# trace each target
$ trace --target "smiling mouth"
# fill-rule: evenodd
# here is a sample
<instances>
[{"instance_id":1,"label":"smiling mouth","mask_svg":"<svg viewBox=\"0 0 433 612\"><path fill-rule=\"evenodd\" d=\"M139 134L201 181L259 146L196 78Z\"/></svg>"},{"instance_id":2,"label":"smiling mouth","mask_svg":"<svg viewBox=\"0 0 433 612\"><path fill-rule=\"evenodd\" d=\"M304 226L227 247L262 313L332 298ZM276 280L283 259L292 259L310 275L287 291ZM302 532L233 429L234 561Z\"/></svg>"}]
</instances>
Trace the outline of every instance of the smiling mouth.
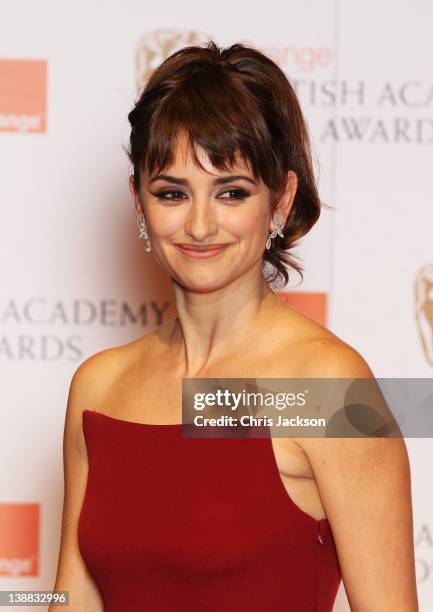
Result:
<instances>
[{"instance_id":1,"label":"smiling mouth","mask_svg":"<svg viewBox=\"0 0 433 612\"><path fill-rule=\"evenodd\" d=\"M216 255L223 251L229 244L202 245L176 244L176 247L184 254L191 257L211 257Z\"/></svg>"}]
</instances>

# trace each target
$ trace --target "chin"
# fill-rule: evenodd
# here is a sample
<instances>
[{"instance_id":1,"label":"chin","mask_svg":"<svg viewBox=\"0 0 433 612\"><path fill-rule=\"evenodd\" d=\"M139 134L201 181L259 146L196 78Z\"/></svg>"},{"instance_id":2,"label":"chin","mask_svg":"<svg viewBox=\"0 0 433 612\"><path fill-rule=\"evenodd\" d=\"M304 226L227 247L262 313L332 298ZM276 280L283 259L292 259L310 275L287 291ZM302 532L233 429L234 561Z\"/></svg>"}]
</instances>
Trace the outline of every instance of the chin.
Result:
<instances>
[{"instance_id":1,"label":"chin","mask_svg":"<svg viewBox=\"0 0 433 612\"><path fill-rule=\"evenodd\" d=\"M206 293L220 289L229 283L230 279L218 277L211 275L199 277L201 275L194 275L194 277L189 277L185 276L181 277L176 276L175 278L176 282L187 290L199 293Z\"/></svg>"}]
</instances>

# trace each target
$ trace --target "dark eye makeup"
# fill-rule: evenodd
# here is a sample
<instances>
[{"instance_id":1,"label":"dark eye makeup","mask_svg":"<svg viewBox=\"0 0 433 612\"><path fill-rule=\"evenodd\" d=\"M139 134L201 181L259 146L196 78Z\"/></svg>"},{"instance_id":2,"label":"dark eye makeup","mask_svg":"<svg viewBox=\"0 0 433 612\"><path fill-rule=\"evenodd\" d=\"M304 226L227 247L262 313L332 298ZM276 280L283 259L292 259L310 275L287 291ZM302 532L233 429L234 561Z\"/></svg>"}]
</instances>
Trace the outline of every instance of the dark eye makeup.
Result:
<instances>
[{"instance_id":1,"label":"dark eye makeup","mask_svg":"<svg viewBox=\"0 0 433 612\"><path fill-rule=\"evenodd\" d=\"M227 189L217 196L218 197L223 200L234 201L240 201L245 199L250 195L250 191L240 188L233 188L231 189ZM151 194L161 200L172 201L177 201L184 198L182 196L188 197L181 190L175 189L168 189L170 190L163 189ZM226 193L235 194L234 197L225 198L227 197L220 198L220 196Z\"/></svg>"}]
</instances>

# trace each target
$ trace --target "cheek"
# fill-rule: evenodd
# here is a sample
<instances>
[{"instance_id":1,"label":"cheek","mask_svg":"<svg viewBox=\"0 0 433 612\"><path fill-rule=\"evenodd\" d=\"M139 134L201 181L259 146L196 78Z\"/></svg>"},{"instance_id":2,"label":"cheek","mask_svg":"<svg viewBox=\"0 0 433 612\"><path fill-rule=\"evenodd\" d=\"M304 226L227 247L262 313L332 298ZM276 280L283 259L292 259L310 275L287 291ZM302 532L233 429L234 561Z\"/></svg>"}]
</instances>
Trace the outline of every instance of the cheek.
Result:
<instances>
[{"instance_id":1,"label":"cheek","mask_svg":"<svg viewBox=\"0 0 433 612\"><path fill-rule=\"evenodd\" d=\"M181 211L180 208L176 210L175 209L169 210L161 208L163 209L155 209L148 213L147 219L152 233L155 237L167 237L178 231L184 224L184 216Z\"/></svg>"},{"instance_id":2,"label":"cheek","mask_svg":"<svg viewBox=\"0 0 433 612\"><path fill-rule=\"evenodd\" d=\"M267 221L267 214L265 210L253 210L250 208L239 214L226 215L224 222L224 226L231 234L243 239L245 239L261 241L266 234Z\"/></svg>"}]
</instances>

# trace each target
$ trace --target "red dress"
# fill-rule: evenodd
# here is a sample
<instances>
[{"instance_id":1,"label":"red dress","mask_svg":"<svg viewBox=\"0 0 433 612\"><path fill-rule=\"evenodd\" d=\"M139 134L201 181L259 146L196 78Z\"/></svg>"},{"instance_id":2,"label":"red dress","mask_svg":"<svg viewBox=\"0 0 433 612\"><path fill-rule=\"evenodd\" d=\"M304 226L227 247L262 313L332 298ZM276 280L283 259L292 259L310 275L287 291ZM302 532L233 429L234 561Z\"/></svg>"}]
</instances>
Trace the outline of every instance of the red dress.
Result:
<instances>
[{"instance_id":1,"label":"red dress","mask_svg":"<svg viewBox=\"0 0 433 612\"><path fill-rule=\"evenodd\" d=\"M270 437L254 438L183 438L181 424L164 425L146 424L123 420L90 410L83 410L83 429L88 450L89 468L87 484L78 526L78 541L82 556L102 595L106 612L331 612L341 578L332 532L327 519L317 520L300 509L287 494L279 473Z\"/></svg>"}]
</instances>

